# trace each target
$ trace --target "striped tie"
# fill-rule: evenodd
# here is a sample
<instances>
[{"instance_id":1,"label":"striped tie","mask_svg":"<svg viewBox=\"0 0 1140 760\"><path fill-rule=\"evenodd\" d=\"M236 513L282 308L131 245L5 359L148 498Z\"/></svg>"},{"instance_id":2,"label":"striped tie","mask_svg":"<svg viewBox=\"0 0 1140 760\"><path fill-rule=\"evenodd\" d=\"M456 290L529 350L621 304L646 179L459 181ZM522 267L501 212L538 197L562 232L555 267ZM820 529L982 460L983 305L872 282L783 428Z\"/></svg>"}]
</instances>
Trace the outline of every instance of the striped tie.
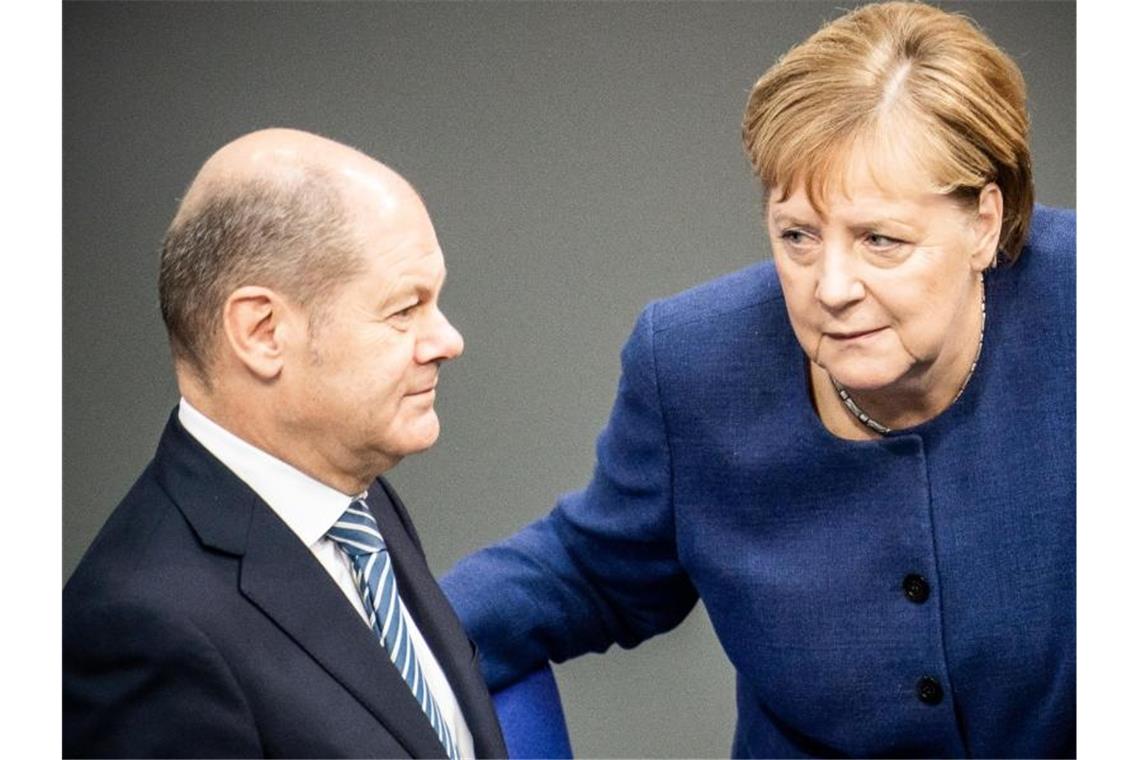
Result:
<instances>
[{"instance_id":1,"label":"striped tie","mask_svg":"<svg viewBox=\"0 0 1140 760\"><path fill-rule=\"evenodd\" d=\"M389 554L373 517L362 499L357 499L327 534L350 558L354 578L361 595L370 625L382 642L392 661L407 683L451 759L458 760L458 751L449 729L425 680L402 614L402 606L396 587L396 580Z\"/></svg>"}]
</instances>

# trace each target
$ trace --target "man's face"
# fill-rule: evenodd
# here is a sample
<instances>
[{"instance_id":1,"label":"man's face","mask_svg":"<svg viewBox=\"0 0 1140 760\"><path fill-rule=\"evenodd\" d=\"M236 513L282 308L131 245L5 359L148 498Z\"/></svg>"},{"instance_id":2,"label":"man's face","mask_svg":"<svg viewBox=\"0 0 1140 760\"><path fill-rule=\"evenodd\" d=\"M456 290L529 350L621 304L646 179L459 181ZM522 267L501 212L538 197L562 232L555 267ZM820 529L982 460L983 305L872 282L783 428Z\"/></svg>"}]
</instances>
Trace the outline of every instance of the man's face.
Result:
<instances>
[{"instance_id":1,"label":"man's face","mask_svg":"<svg viewBox=\"0 0 1140 760\"><path fill-rule=\"evenodd\" d=\"M409 454L425 450L437 440L440 424L434 408L440 364L461 354L464 341L440 311L439 298L445 275L444 260L430 220L421 202L409 191L395 206L360 210L358 232L362 245L363 271L331 298L308 327L299 356L285 368L282 379L288 383L290 422L301 440L311 441L321 467L368 481Z\"/></svg>"}]
</instances>

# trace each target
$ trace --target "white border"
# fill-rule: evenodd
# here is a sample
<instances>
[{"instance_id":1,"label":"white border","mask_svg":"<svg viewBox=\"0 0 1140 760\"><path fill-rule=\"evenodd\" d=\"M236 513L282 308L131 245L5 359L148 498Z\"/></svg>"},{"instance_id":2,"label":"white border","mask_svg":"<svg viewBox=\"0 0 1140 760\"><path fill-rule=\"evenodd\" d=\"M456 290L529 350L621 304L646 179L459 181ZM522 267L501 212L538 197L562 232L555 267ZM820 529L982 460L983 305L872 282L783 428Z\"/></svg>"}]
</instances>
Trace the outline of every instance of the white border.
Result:
<instances>
[{"instance_id":1,"label":"white border","mask_svg":"<svg viewBox=\"0 0 1140 760\"><path fill-rule=\"evenodd\" d=\"M1140 396L1135 392L1140 338L1140 238L1133 224L1140 220L1137 186L1140 167L1135 158L1140 117L1135 106L1140 67L1136 62L1138 12L1133 4L1082 0L1078 5L1078 183L1078 367L1077 400L1078 428L1078 575L1078 755L1083 758L1117 757L1135 744L1140 715L1134 689L1137 675L1137 584L1137 511L1140 507L1136 483L1140 466L1132 456L1138 449L1130 442L1140 423Z\"/></svg>"},{"instance_id":2,"label":"white border","mask_svg":"<svg viewBox=\"0 0 1140 760\"><path fill-rule=\"evenodd\" d=\"M62 576L61 471L62 335L61 222L61 54L62 6L58 3L12 3L2 11L0 61L4 75L3 145L7 164L2 187L4 212L2 318L5 331L0 390L9 424L0 438L0 460L3 464L4 525L7 550L3 551L5 688L1 690L5 723L5 755L23 757L59 757L61 749L61 600Z\"/></svg>"}]
</instances>

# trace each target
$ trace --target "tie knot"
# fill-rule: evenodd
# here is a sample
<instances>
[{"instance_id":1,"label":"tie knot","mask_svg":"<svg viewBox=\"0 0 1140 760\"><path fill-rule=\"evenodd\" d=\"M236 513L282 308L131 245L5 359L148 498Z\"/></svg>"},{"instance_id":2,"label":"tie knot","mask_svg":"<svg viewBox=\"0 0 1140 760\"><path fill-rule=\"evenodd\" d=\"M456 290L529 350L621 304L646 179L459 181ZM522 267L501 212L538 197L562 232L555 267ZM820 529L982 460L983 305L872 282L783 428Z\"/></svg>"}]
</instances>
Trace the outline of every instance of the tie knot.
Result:
<instances>
[{"instance_id":1,"label":"tie knot","mask_svg":"<svg viewBox=\"0 0 1140 760\"><path fill-rule=\"evenodd\" d=\"M381 537L375 520L362 500L358 500L353 502L345 512L327 533L328 538L336 543L351 557L373 554L384 549L385 545Z\"/></svg>"}]
</instances>

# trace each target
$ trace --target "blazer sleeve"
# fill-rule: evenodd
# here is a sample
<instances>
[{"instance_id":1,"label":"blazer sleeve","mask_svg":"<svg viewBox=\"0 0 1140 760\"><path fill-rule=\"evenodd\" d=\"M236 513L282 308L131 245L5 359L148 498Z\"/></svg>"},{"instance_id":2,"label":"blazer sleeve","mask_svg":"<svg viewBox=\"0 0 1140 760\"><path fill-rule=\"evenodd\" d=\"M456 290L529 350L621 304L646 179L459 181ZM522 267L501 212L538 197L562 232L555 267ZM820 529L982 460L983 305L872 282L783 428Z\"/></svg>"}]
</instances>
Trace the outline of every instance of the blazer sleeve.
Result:
<instances>
[{"instance_id":1,"label":"blazer sleeve","mask_svg":"<svg viewBox=\"0 0 1140 760\"><path fill-rule=\"evenodd\" d=\"M627 648L678 625L693 607L698 596L678 559L671 492L672 471L668 437L659 394L654 351L653 304L641 316L622 353L622 372L614 408L596 443L597 464L587 488L561 497L552 512L508 539L461 560L442 581L442 586L481 653L484 673L492 690L510 683L549 660L559 662L586 652L602 652L615 642Z\"/></svg>"},{"instance_id":2,"label":"blazer sleeve","mask_svg":"<svg viewBox=\"0 0 1140 760\"><path fill-rule=\"evenodd\" d=\"M98 604L90 603L65 611L63 645L63 756L70 757L257 757L264 754L250 710L229 667L202 631L178 615L135 602Z\"/></svg>"}]
</instances>

